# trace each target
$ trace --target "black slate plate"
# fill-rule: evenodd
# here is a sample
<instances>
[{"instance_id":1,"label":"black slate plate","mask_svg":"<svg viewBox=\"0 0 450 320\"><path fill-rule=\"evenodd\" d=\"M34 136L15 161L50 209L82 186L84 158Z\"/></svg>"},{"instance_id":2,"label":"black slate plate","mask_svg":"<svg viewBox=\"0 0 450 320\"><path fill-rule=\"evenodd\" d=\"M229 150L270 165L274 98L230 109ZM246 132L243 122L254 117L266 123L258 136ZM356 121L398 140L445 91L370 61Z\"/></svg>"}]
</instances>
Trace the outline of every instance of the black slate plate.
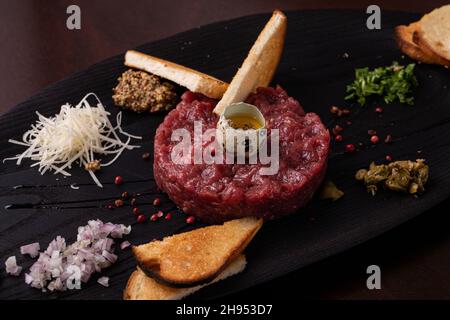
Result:
<instances>
[{"instance_id":1,"label":"black slate plate","mask_svg":"<svg viewBox=\"0 0 450 320\"><path fill-rule=\"evenodd\" d=\"M450 116L449 71L437 66L418 65L415 71L421 85L416 93L416 105L412 107L398 104L385 106L382 116L374 112L376 101L364 108L344 102L345 86L352 81L354 67L388 65L394 60L409 63L398 50L393 39L393 26L418 19L416 14L383 12L383 30L370 32L365 25L366 16L363 12L341 11L303 11L288 13L289 25L284 55L273 83L281 85L309 111L316 111L329 127L336 123L328 110L331 105L346 106L352 110L352 125L345 129L345 142L364 142L367 147L353 155L343 154L343 144L334 144L327 175L345 192L345 197L335 203L315 200L299 214L266 224L247 249L248 267L242 274L203 290L194 297L199 298L216 297L266 281L343 251L374 237L424 212L450 195ZM125 111L124 118L126 132L143 135L142 149L125 153L115 165L104 170L99 177L106 184L103 190L97 189L83 170L73 169L73 177L65 179L51 175L40 176L36 170L25 165L17 167L9 161L0 167L0 259L2 263L9 255L17 255L19 262L27 269L33 261L20 255L18 247L38 240L43 248L58 234L70 241L74 240L77 227L94 218L117 223L133 224L133 231L129 239L134 245L188 229L181 213L175 214L172 221L136 225L129 206L111 211L103 208L125 191L149 193L140 198L141 208L149 212L155 210L148 203L156 196L150 163L140 159L143 152L152 150L152 137L164 115L136 115ZM269 15L257 15L214 24L179 34L170 38L138 47L141 51L184 64L229 81L246 54ZM2 158L13 155L22 149L5 142L12 137L17 138L36 120L35 109L46 115L53 115L64 102L76 103L88 92L96 92L114 115L118 111L112 106L111 91L119 74L124 71L122 55L95 65L47 88L0 118ZM425 157L431 166L431 177L425 194L419 197L381 192L373 198L352 178L356 169L367 166L371 161L383 161L387 153L398 159ZM0 298L13 299L65 298L74 299L120 299L127 279L136 265L129 251L119 252L119 262L103 273L111 278L110 288L102 288L93 278L82 290L57 294L45 294L26 286L21 278L7 277L3 269L0 273ZM381 137L391 133L395 141L389 145L368 145L367 129L376 129ZM18 203L41 204L31 208L5 210L4 205ZM122 175L127 182L119 188L112 183L116 174ZM173 204L163 195L163 210L173 210ZM81 188L75 191L69 187L76 182ZM12 188L18 184L26 187ZM342 58L347 52L350 58Z\"/></svg>"}]
</instances>

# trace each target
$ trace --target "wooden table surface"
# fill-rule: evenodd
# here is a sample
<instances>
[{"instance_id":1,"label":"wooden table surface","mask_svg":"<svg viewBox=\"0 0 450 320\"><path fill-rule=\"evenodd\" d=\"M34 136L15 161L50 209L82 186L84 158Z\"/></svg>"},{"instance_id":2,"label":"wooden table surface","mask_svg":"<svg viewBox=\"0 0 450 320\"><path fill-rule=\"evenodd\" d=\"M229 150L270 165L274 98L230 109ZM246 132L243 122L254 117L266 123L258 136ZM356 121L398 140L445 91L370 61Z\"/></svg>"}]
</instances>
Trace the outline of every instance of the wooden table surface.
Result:
<instances>
[{"instance_id":1,"label":"wooden table surface","mask_svg":"<svg viewBox=\"0 0 450 320\"><path fill-rule=\"evenodd\" d=\"M163 38L200 25L251 14L271 11L276 8L287 10L302 9L346 8L358 9L364 14L366 8L372 1L343 0L339 1L310 1L280 0L276 1L234 0L145 1L141 0L126 1L100 0L43 1L35 0L0 0L0 40L2 47L0 54L0 69L3 75L0 79L0 114L48 85L88 66L137 45ZM281 278L237 294L235 298L253 296L286 298L377 299L450 299L450 217L448 210L449 200L438 207L380 237L347 252ZM426 12L450 1L427 1L385 0L376 2L382 9L421 12ZM79 4L82 14L82 30L70 31L66 28L66 8L71 4ZM382 274L382 290L371 290L366 289L366 267L372 264L380 265Z\"/></svg>"}]
</instances>

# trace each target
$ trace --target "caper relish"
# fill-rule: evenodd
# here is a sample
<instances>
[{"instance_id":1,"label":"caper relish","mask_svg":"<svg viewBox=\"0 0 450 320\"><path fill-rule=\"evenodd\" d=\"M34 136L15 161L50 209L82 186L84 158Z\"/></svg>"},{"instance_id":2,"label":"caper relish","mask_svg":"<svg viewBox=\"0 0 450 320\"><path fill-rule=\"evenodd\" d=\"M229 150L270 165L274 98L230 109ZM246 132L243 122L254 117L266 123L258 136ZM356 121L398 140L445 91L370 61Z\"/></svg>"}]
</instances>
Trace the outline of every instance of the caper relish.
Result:
<instances>
[{"instance_id":1,"label":"caper relish","mask_svg":"<svg viewBox=\"0 0 450 320\"><path fill-rule=\"evenodd\" d=\"M418 159L415 161L405 160L392 162L388 164L382 164L378 165L373 162L370 164L369 169L361 169L356 172L355 176L356 180L364 182L368 192L375 195L379 187L383 187L395 191L404 192L412 194L422 193L425 190L424 187L428 179L429 173L429 168L424 159Z\"/></svg>"}]
</instances>

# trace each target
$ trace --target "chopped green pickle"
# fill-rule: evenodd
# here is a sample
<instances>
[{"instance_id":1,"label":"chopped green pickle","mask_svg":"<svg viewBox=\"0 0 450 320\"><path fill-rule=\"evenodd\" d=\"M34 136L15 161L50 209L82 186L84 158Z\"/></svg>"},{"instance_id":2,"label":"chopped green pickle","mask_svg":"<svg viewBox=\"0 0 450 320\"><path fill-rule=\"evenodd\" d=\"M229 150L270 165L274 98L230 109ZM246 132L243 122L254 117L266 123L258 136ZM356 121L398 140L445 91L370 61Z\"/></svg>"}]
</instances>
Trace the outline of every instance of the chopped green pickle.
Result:
<instances>
[{"instance_id":1,"label":"chopped green pickle","mask_svg":"<svg viewBox=\"0 0 450 320\"><path fill-rule=\"evenodd\" d=\"M413 194L421 193L425 190L424 187L428 179L429 172L429 168L424 159L418 159L415 161L405 160L392 162L388 164L382 164L378 165L373 162L370 164L369 169L361 169L356 172L355 179L364 183L369 193L375 195L379 187L383 187L395 191Z\"/></svg>"}]
</instances>

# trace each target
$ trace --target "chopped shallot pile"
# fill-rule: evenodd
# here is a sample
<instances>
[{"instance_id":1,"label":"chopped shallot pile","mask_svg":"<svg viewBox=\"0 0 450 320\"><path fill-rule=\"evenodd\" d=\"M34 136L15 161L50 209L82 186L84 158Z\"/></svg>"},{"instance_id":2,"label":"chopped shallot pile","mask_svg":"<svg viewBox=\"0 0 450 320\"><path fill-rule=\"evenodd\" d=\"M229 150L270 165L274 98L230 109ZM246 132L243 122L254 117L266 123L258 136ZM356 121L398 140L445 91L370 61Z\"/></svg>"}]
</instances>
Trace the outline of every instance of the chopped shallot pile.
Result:
<instances>
[{"instance_id":1,"label":"chopped shallot pile","mask_svg":"<svg viewBox=\"0 0 450 320\"><path fill-rule=\"evenodd\" d=\"M131 227L120 224L104 223L99 220L90 220L86 226L82 226L78 228L77 241L67 246L65 239L60 236L58 236L52 241L44 252L40 252L38 260L32 265L29 271L25 276L25 282L32 287L40 289L54 291L63 291L73 289L80 289L81 283L86 283L95 272L101 272L101 270L111 265L118 259L114 252L114 242L113 238L121 238L131 232ZM6 263L8 273L19 275L22 268L16 265L15 257L10 257ZM21 248L21 252L33 255L36 248L36 244L31 244ZM103 277L98 280L100 284L107 286L109 278Z\"/></svg>"}]
</instances>

